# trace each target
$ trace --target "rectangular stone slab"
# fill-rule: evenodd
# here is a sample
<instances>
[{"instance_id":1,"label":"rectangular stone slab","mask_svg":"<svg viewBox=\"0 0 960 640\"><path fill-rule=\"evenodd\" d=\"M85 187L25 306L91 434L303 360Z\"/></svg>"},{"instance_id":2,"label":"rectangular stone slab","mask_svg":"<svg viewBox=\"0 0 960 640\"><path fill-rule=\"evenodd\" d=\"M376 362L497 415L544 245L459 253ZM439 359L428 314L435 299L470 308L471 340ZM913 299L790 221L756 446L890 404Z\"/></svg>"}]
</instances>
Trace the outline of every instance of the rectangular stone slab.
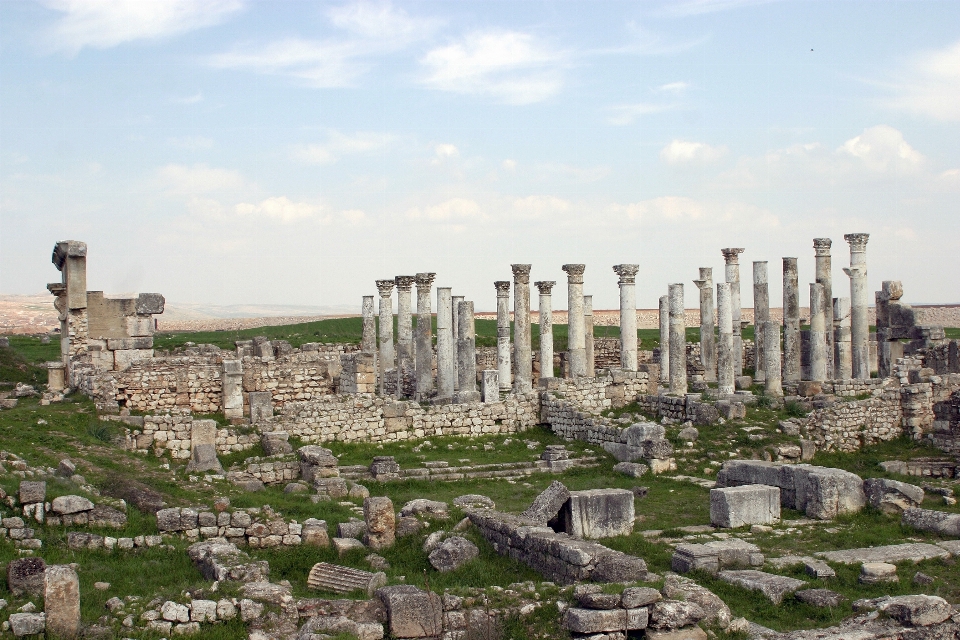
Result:
<instances>
[{"instance_id":1,"label":"rectangular stone slab","mask_svg":"<svg viewBox=\"0 0 960 640\"><path fill-rule=\"evenodd\" d=\"M569 501L564 504L560 514L562 530L576 537L591 539L628 535L632 532L635 513L633 492L625 489L595 489L591 490L569 492Z\"/></svg>"},{"instance_id":2,"label":"rectangular stone slab","mask_svg":"<svg viewBox=\"0 0 960 640\"><path fill-rule=\"evenodd\" d=\"M849 564L859 564L871 562L884 562L892 564L907 561L916 562L933 558L942 558L950 555L949 551L939 546L923 543L903 543L903 544L822 552L818 552L813 555L828 561Z\"/></svg>"},{"instance_id":3,"label":"rectangular stone slab","mask_svg":"<svg viewBox=\"0 0 960 640\"><path fill-rule=\"evenodd\" d=\"M805 581L755 570L730 570L719 572L718 577L723 581L749 589L759 591L776 604L780 604L784 596L806 585Z\"/></svg>"},{"instance_id":4,"label":"rectangular stone slab","mask_svg":"<svg viewBox=\"0 0 960 640\"><path fill-rule=\"evenodd\" d=\"M780 487L755 484L732 487L713 488L710 493L710 505L711 523L719 527L732 528L755 524L772 524L780 519Z\"/></svg>"},{"instance_id":5,"label":"rectangular stone slab","mask_svg":"<svg viewBox=\"0 0 960 640\"><path fill-rule=\"evenodd\" d=\"M611 631L637 630L646 628L648 621L648 611L646 607L631 609L618 608L605 610L571 607L564 612L563 619L563 626L567 629L576 633L599 633Z\"/></svg>"}]
</instances>

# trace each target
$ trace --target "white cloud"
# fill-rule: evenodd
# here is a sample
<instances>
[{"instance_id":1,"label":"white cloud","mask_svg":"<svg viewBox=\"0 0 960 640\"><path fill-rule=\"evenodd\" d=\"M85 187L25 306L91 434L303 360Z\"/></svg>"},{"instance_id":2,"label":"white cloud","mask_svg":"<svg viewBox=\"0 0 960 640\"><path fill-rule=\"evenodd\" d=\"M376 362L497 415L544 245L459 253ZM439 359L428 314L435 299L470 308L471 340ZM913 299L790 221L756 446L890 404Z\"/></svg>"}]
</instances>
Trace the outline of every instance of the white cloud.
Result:
<instances>
[{"instance_id":1,"label":"white cloud","mask_svg":"<svg viewBox=\"0 0 960 640\"><path fill-rule=\"evenodd\" d=\"M926 52L916 56L901 70L895 74L892 86L897 95L884 103L890 107L943 121L954 122L960 121L960 40L941 50Z\"/></svg>"},{"instance_id":2,"label":"white cloud","mask_svg":"<svg viewBox=\"0 0 960 640\"><path fill-rule=\"evenodd\" d=\"M246 203L239 203L234 208L237 215L251 217L259 217L277 220L283 223L290 223L320 215L322 209L319 205L315 205L303 202L294 202L284 196L267 198L256 204Z\"/></svg>"},{"instance_id":3,"label":"white cloud","mask_svg":"<svg viewBox=\"0 0 960 640\"><path fill-rule=\"evenodd\" d=\"M395 136L390 134L370 132L358 132L352 135L346 135L332 129L327 135L327 140L322 143L300 145L293 148L292 157L302 162L317 164L326 164L335 162L344 156L364 153L384 149L395 140Z\"/></svg>"},{"instance_id":4,"label":"white cloud","mask_svg":"<svg viewBox=\"0 0 960 640\"><path fill-rule=\"evenodd\" d=\"M690 88L690 84L680 81L664 84L654 89L655 92L660 93L681 94Z\"/></svg>"},{"instance_id":5,"label":"white cloud","mask_svg":"<svg viewBox=\"0 0 960 640\"><path fill-rule=\"evenodd\" d=\"M423 81L425 85L439 90L471 95L488 95L501 102L521 105L542 101L557 93L561 89L563 82L558 66L563 62L564 56L530 34L513 31L487 31L468 34L457 42L432 49L419 61L428 71Z\"/></svg>"},{"instance_id":6,"label":"white cloud","mask_svg":"<svg viewBox=\"0 0 960 640\"><path fill-rule=\"evenodd\" d=\"M457 147L452 144L445 143L436 145L435 149L436 161L441 161L445 159L459 157L459 151Z\"/></svg>"},{"instance_id":7,"label":"white cloud","mask_svg":"<svg viewBox=\"0 0 960 640\"><path fill-rule=\"evenodd\" d=\"M728 225L734 222L749 222L754 226L774 227L779 225L779 219L767 209L743 202L723 202L702 201L683 196L663 196L625 205L613 204L612 212L624 215L630 220L642 223L668 223L685 224L695 220L701 226Z\"/></svg>"},{"instance_id":8,"label":"white cloud","mask_svg":"<svg viewBox=\"0 0 960 640\"><path fill-rule=\"evenodd\" d=\"M441 24L440 20L428 18L411 18L404 10L395 8L389 3L355 2L331 9L328 13L332 23L339 28L365 38L390 41L405 44L428 36L435 28Z\"/></svg>"},{"instance_id":9,"label":"white cloud","mask_svg":"<svg viewBox=\"0 0 960 640\"><path fill-rule=\"evenodd\" d=\"M675 139L663 148L659 154L662 161L670 165L689 164L706 164L714 162L724 156L728 149L724 146L715 147L704 143L685 141Z\"/></svg>"},{"instance_id":10,"label":"white cloud","mask_svg":"<svg viewBox=\"0 0 960 640\"><path fill-rule=\"evenodd\" d=\"M857 158L862 161L864 166L872 171L884 171L890 168L913 170L924 161L924 157L905 142L902 132L887 125L879 125L866 129L862 134L847 141L837 151Z\"/></svg>"},{"instance_id":11,"label":"white cloud","mask_svg":"<svg viewBox=\"0 0 960 640\"><path fill-rule=\"evenodd\" d=\"M692 16L738 9L744 7L771 3L778 0L685 0L681 1L671 0L665 4L663 12L667 14L679 17Z\"/></svg>"},{"instance_id":12,"label":"white cloud","mask_svg":"<svg viewBox=\"0 0 960 640\"><path fill-rule=\"evenodd\" d=\"M514 171L517 166L517 161L512 159L504 159L501 164L502 168L508 171Z\"/></svg>"},{"instance_id":13,"label":"white cloud","mask_svg":"<svg viewBox=\"0 0 960 640\"><path fill-rule=\"evenodd\" d=\"M85 47L104 49L137 40L163 38L218 24L245 6L243 0L114 0L108 1L72 0L44 0L43 4L64 14L51 29L49 37L54 48L76 53Z\"/></svg>"},{"instance_id":14,"label":"white cloud","mask_svg":"<svg viewBox=\"0 0 960 640\"><path fill-rule=\"evenodd\" d=\"M635 104L618 105L609 108L611 115L607 118L607 122L613 125L621 126L631 124L641 116L664 112L677 109L679 105L673 104L651 103L637 103Z\"/></svg>"},{"instance_id":15,"label":"white cloud","mask_svg":"<svg viewBox=\"0 0 960 640\"><path fill-rule=\"evenodd\" d=\"M412 219L424 219L432 221L451 222L480 219L484 217L481 206L475 200L457 197L423 209L416 207L408 211L407 216Z\"/></svg>"},{"instance_id":16,"label":"white cloud","mask_svg":"<svg viewBox=\"0 0 960 640\"><path fill-rule=\"evenodd\" d=\"M570 202L554 196L533 195L517 199L513 202L513 209L519 217L527 219L534 219L560 215L569 211L571 208Z\"/></svg>"},{"instance_id":17,"label":"white cloud","mask_svg":"<svg viewBox=\"0 0 960 640\"><path fill-rule=\"evenodd\" d=\"M218 191L241 189L244 185L244 181L238 172L226 169L214 168L209 167L205 164L196 164L191 166L170 164L158 169L158 178L162 186L168 193L178 195L190 195L208 193Z\"/></svg>"}]
</instances>

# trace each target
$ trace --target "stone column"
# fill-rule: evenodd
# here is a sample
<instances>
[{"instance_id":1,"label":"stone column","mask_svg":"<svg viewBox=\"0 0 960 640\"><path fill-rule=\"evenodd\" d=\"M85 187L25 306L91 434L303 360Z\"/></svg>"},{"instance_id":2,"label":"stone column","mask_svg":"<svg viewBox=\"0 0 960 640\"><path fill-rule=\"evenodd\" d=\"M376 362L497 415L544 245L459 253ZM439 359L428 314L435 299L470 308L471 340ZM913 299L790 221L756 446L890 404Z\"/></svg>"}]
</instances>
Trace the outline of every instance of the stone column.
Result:
<instances>
[{"instance_id":1,"label":"stone column","mask_svg":"<svg viewBox=\"0 0 960 640\"><path fill-rule=\"evenodd\" d=\"M781 371L780 328L777 322L766 320L759 330L755 327L755 331L763 331L763 366L764 372L765 394L769 396L782 396Z\"/></svg>"},{"instance_id":2,"label":"stone column","mask_svg":"<svg viewBox=\"0 0 960 640\"><path fill-rule=\"evenodd\" d=\"M397 393L398 397L404 397L403 386L407 372L414 368L414 350L412 320L412 288L415 281L415 276L397 276L395 280L397 288L398 300L397 357L397 368L398 380Z\"/></svg>"},{"instance_id":3,"label":"stone column","mask_svg":"<svg viewBox=\"0 0 960 640\"><path fill-rule=\"evenodd\" d=\"M568 347L569 377L574 378L586 375L586 355L583 284L584 264L566 264L561 267L568 275Z\"/></svg>"},{"instance_id":4,"label":"stone column","mask_svg":"<svg viewBox=\"0 0 960 640\"><path fill-rule=\"evenodd\" d=\"M583 297L584 319L584 349L586 368L586 377L595 377L594 340L594 319L593 312L592 295L586 295Z\"/></svg>"},{"instance_id":5,"label":"stone column","mask_svg":"<svg viewBox=\"0 0 960 640\"><path fill-rule=\"evenodd\" d=\"M825 314L825 305L823 285L819 283L810 283L810 376L812 381L821 382L827 380L827 352Z\"/></svg>"},{"instance_id":6,"label":"stone column","mask_svg":"<svg viewBox=\"0 0 960 640\"><path fill-rule=\"evenodd\" d=\"M850 302L848 297L833 298L834 359L835 378L839 380L852 380L852 370Z\"/></svg>"},{"instance_id":7,"label":"stone column","mask_svg":"<svg viewBox=\"0 0 960 640\"><path fill-rule=\"evenodd\" d=\"M799 382L801 377L800 358L801 349L800 336L800 318L797 258L789 257L783 257L783 325L784 329L783 340L783 382Z\"/></svg>"},{"instance_id":8,"label":"stone column","mask_svg":"<svg viewBox=\"0 0 960 640\"><path fill-rule=\"evenodd\" d=\"M434 391L435 387L433 375L432 318L431 299L430 295L432 284L435 278L436 273L418 273L416 277L417 293L417 319L416 342L416 378L417 386L416 391L418 399L425 399Z\"/></svg>"},{"instance_id":9,"label":"stone column","mask_svg":"<svg viewBox=\"0 0 960 640\"><path fill-rule=\"evenodd\" d=\"M833 358L833 350L834 338L833 334L832 275L831 252L832 240L828 238L814 238L813 243L815 250L815 281L823 285L824 293L824 313L826 332L827 356L827 372L828 378L832 378L834 369Z\"/></svg>"},{"instance_id":10,"label":"stone column","mask_svg":"<svg viewBox=\"0 0 960 640\"><path fill-rule=\"evenodd\" d=\"M64 639L73 639L79 635L81 618L80 613L80 592L78 574L68 565L53 565L45 567L44 576L44 611L46 615L46 632L52 636Z\"/></svg>"},{"instance_id":11,"label":"stone column","mask_svg":"<svg viewBox=\"0 0 960 640\"><path fill-rule=\"evenodd\" d=\"M395 355L393 339L393 322L392 291L395 285L395 280L377 280L376 285L380 294L379 309L379 357L383 373L387 370L395 368Z\"/></svg>"},{"instance_id":12,"label":"stone column","mask_svg":"<svg viewBox=\"0 0 960 640\"><path fill-rule=\"evenodd\" d=\"M222 406L225 418L231 419L243 417L243 378L242 359L224 359L222 363L222 376L221 380L222 396Z\"/></svg>"},{"instance_id":13,"label":"stone column","mask_svg":"<svg viewBox=\"0 0 960 640\"><path fill-rule=\"evenodd\" d=\"M853 379L870 379L869 332L869 322L868 315L869 295L867 284L867 269L865 253L866 247L869 237L867 233L844 234L844 238L850 245L850 267L843 271L850 277L851 291L851 346Z\"/></svg>"},{"instance_id":14,"label":"stone column","mask_svg":"<svg viewBox=\"0 0 960 640\"><path fill-rule=\"evenodd\" d=\"M480 399L477 391L476 344L474 302L462 300L455 308L457 309L458 341L457 356L458 398L460 402L475 402Z\"/></svg>"},{"instance_id":15,"label":"stone column","mask_svg":"<svg viewBox=\"0 0 960 640\"><path fill-rule=\"evenodd\" d=\"M540 366L540 378L547 378L554 377L553 365L554 351L552 321L552 289L556 281L536 281L535 285L539 291Z\"/></svg>"},{"instance_id":16,"label":"stone column","mask_svg":"<svg viewBox=\"0 0 960 640\"><path fill-rule=\"evenodd\" d=\"M71 356L87 354L88 324L86 275L86 263L87 247L85 243L77 241L62 241L56 243L52 255L52 262L61 273L61 283L48 284L48 290L56 296L54 304L61 323L61 353L64 363L67 367L66 375L70 387L76 386L70 361Z\"/></svg>"},{"instance_id":17,"label":"stone column","mask_svg":"<svg viewBox=\"0 0 960 640\"><path fill-rule=\"evenodd\" d=\"M619 276L618 284L620 291L620 333L621 347L620 351L621 369L628 371L636 371L638 367L638 353L635 281L639 268L638 264L620 264L613 267L614 272Z\"/></svg>"},{"instance_id":18,"label":"stone column","mask_svg":"<svg viewBox=\"0 0 960 640\"><path fill-rule=\"evenodd\" d=\"M483 403L494 403L500 401L498 375L498 370L483 370L482 376L481 399Z\"/></svg>"},{"instance_id":19,"label":"stone column","mask_svg":"<svg viewBox=\"0 0 960 640\"><path fill-rule=\"evenodd\" d=\"M764 323L769 320L768 261L753 261L754 323L754 380L763 381L765 377L763 342L765 336Z\"/></svg>"},{"instance_id":20,"label":"stone column","mask_svg":"<svg viewBox=\"0 0 960 640\"><path fill-rule=\"evenodd\" d=\"M682 283L669 284L668 294L669 298L669 349L670 355L669 388L672 395L684 395L687 391L685 327L684 304L684 292Z\"/></svg>"},{"instance_id":21,"label":"stone column","mask_svg":"<svg viewBox=\"0 0 960 640\"><path fill-rule=\"evenodd\" d=\"M455 369L459 367L459 312L458 305L465 300L465 296L452 296L453 330L453 348ZM455 373L455 389L459 389L459 374Z\"/></svg>"},{"instance_id":22,"label":"stone column","mask_svg":"<svg viewBox=\"0 0 960 640\"><path fill-rule=\"evenodd\" d=\"M736 374L734 366L733 327L731 303L731 284L727 282L717 283L717 301L719 332L718 355L718 393L722 396L735 394L735 380Z\"/></svg>"},{"instance_id":23,"label":"stone column","mask_svg":"<svg viewBox=\"0 0 960 640\"><path fill-rule=\"evenodd\" d=\"M511 361L510 328L509 296L511 283L507 281L495 281L494 285L497 293L497 357L498 383L501 391L509 391L511 387L511 378L512 374Z\"/></svg>"},{"instance_id":24,"label":"stone column","mask_svg":"<svg viewBox=\"0 0 960 640\"><path fill-rule=\"evenodd\" d=\"M532 358L530 308L530 275L531 265L527 264L511 264L514 278L514 346L513 355L515 372L514 387L517 392L524 393L532 390Z\"/></svg>"},{"instance_id":25,"label":"stone column","mask_svg":"<svg viewBox=\"0 0 960 640\"><path fill-rule=\"evenodd\" d=\"M712 268L704 268L699 269L701 279L693 281L700 291L700 331L701 361L705 370L705 382L717 382L717 361L716 342L714 334L714 302L712 272Z\"/></svg>"},{"instance_id":26,"label":"stone column","mask_svg":"<svg viewBox=\"0 0 960 640\"><path fill-rule=\"evenodd\" d=\"M455 390L455 378L456 374L454 357L453 336L453 319L452 291L450 287L437 287L437 397L445 399L452 398Z\"/></svg>"},{"instance_id":27,"label":"stone column","mask_svg":"<svg viewBox=\"0 0 960 640\"><path fill-rule=\"evenodd\" d=\"M745 248L726 248L721 250L725 260L725 280L731 284L731 308L733 325L734 347L734 364L736 376L741 376L743 372L742 316L739 262L739 254L743 252Z\"/></svg>"},{"instance_id":28,"label":"stone column","mask_svg":"<svg viewBox=\"0 0 960 640\"><path fill-rule=\"evenodd\" d=\"M660 357L660 383L669 383L670 351L670 337L669 328L670 324L669 313L669 296L660 296L659 301Z\"/></svg>"},{"instance_id":29,"label":"stone column","mask_svg":"<svg viewBox=\"0 0 960 640\"><path fill-rule=\"evenodd\" d=\"M361 352L368 353L374 353L376 350L376 330L374 312L374 296L363 296L362 301L362 327Z\"/></svg>"}]
</instances>

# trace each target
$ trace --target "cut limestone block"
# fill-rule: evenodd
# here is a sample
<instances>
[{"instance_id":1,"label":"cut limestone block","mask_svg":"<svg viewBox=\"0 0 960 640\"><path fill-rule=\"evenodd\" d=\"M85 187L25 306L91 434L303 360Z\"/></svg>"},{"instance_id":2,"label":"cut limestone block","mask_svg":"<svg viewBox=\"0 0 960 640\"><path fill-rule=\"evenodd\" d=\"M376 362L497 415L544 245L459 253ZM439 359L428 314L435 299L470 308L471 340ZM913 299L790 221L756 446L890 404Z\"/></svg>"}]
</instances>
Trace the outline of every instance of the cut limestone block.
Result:
<instances>
[{"instance_id":1,"label":"cut limestone block","mask_svg":"<svg viewBox=\"0 0 960 640\"><path fill-rule=\"evenodd\" d=\"M960 537L960 514L952 514L933 510L917 508L911 508L904 511L901 519L902 523L917 529L947 536Z\"/></svg>"},{"instance_id":2,"label":"cut limestone block","mask_svg":"<svg viewBox=\"0 0 960 640\"><path fill-rule=\"evenodd\" d=\"M561 509L570 497L570 492L563 484L558 481L553 481L542 493L537 496L529 508L520 515L523 517L529 519L539 524L543 525L557 516Z\"/></svg>"},{"instance_id":3,"label":"cut limestone block","mask_svg":"<svg viewBox=\"0 0 960 640\"><path fill-rule=\"evenodd\" d=\"M54 637L68 639L76 638L80 629L80 591L78 574L70 566L64 565L47 566L45 574L44 608L46 615L46 631Z\"/></svg>"},{"instance_id":4,"label":"cut limestone block","mask_svg":"<svg viewBox=\"0 0 960 640\"><path fill-rule=\"evenodd\" d=\"M939 546L925 543L905 543L901 544L814 553L814 555L827 561L848 564L856 564L878 562L894 564L902 562L919 562L925 560L946 557L950 555L949 551Z\"/></svg>"},{"instance_id":5,"label":"cut limestone block","mask_svg":"<svg viewBox=\"0 0 960 640\"><path fill-rule=\"evenodd\" d=\"M590 539L628 535L632 533L635 514L633 492L625 489L595 489L569 492L569 497L560 512L560 525L561 531L580 538Z\"/></svg>"},{"instance_id":6,"label":"cut limestone block","mask_svg":"<svg viewBox=\"0 0 960 640\"><path fill-rule=\"evenodd\" d=\"M897 567L892 564L881 562L867 562L862 565L859 578L859 582L863 584L875 584L899 582L899 578L897 574Z\"/></svg>"},{"instance_id":7,"label":"cut limestone block","mask_svg":"<svg viewBox=\"0 0 960 640\"><path fill-rule=\"evenodd\" d=\"M387 610L391 636L395 638L432 638L442 636L442 616L443 610L441 598L435 593L421 590L411 585L398 585L380 588L376 593Z\"/></svg>"},{"instance_id":8,"label":"cut limestone block","mask_svg":"<svg viewBox=\"0 0 960 640\"><path fill-rule=\"evenodd\" d=\"M575 633L602 633L612 631L621 631L646 629L648 621L648 611L646 607L631 609L612 609L604 610L570 607L564 613L562 620L563 627Z\"/></svg>"},{"instance_id":9,"label":"cut limestone block","mask_svg":"<svg viewBox=\"0 0 960 640\"><path fill-rule=\"evenodd\" d=\"M363 590L369 598L381 587L385 586L387 581L385 573L381 572L375 573L368 572L348 567L322 562L314 565L308 575L307 586L312 589L330 591L345 594L358 590Z\"/></svg>"},{"instance_id":10,"label":"cut limestone block","mask_svg":"<svg viewBox=\"0 0 960 640\"><path fill-rule=\"evenodd\" d=\"M713 488L710 493L710 515L712 524L719 527L732 528L756 524L766 525L776 523L780 518L780 488L773 486L752 484L733 487Z\"/></svg>"},{"instance_id":11,"label":"cut limestone block","mask_svg":"<svg viewBox=\"0 0 960 640\"><path fill-rule=\"evenodd\" d=\"M872 478L864 481L864 491L869 504L885 513L898 515L910 508L919 507L924 497L924 492L922 488L917 486L895 480L880 478Z\"/></svg>"},{"instance_id":12,"label":"cut limestone block","mask_svg":"<svg viewBox=\"0 0 960 640\"><path fill-rule=\"evenodd\" d=\"M795 591L804 586L806 582L796 579L755 570L730 570L719 572L718 577L723 581L740 586L747 589L759 591L776 604L780 604L784 596Z\"/></svg>"}]
</instances>

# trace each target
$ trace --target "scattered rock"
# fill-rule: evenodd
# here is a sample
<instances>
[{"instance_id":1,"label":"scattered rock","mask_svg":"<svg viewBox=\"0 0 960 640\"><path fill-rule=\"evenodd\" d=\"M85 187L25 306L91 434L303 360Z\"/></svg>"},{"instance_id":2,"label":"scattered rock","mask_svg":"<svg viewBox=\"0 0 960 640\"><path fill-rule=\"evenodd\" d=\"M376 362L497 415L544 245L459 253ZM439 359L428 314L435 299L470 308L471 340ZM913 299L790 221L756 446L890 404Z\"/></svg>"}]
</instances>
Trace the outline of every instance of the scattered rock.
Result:
<instances>
[{"instance_id":1,"label":"scattered rock","mask_svg":"<svg viewBox=\"0 0 960 640\"><path fill-rule=\"evenodd\" d=\"M433 567L442 573L456 570L479 556L479 550L477 546L465 538L454 536L446 539L429 554L428 559Z\"/></svg>"},{"instance_id":2,"label":"scattered rock","mask_svg":"<svg viewBox=\"0 0 960 640\"><path fill-rule=\"evenodd\" d=\"M892 582L899 582L896 565L882 562L866 562L861 567L859 582L863 584L876 584Z\"/></svg>"},{"instance_id":3,"label":"scattered rock","mask_svg":"<svg viewBox=\"0 0 960 640\"><path fill-rule=\"evenodd\" d=\"M800 601L813 606L824 608L837 608L846 598L840 594L830 590L816 588L818 589L807 589L796 591L793 595Z\"/></svg>"}]
</instances>

